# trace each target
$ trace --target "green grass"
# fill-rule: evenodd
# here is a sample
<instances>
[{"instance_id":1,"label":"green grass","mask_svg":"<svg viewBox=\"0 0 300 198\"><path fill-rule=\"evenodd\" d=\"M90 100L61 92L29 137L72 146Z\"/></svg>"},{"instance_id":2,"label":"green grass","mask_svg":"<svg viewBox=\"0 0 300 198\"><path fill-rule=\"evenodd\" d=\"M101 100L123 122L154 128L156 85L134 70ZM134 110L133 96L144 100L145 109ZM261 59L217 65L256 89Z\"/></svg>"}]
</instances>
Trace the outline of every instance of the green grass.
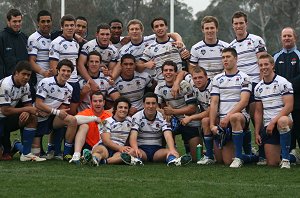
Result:
<instances>
[{"instance_id":1,"label":"green grass","mask_svg":"<svg viewBox=\"0 0 300 198\"><path fill-rule=\"evenodd\" d=\"M31 162L20 162L17 154L13 161L0 161L0 178L1 184L0 197L97 197L206 197L298 197L300 186L300 166L294 166L289 170L282 170L278 167L260 167L253 165L246 165L239 169L232 169L227 166L221 165L200 166L196 164L192 164L182 167L168 167L164 164L147 163L143 166L136 167L124 165L105 165L98 167L83 166L78 166L61 161Z\"/></svg>"}]
</instances>

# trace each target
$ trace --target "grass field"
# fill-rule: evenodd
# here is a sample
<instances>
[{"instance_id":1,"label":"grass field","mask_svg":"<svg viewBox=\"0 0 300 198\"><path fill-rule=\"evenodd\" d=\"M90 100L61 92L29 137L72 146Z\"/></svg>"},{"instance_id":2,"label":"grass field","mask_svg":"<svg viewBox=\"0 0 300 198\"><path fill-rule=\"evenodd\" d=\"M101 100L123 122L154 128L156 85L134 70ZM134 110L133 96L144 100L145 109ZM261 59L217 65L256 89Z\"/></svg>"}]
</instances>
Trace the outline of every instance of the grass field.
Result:
<instances>
[{"instance_id":1,"label":"grass field","mask_svg":"<svg viewBox=\"0 0 300 198\"><path fill-rule=\"evenodd\" d=\"M0 178L1 184L0 197L97 197L206 197L299 197L300 185L300 165L294 166L289 170L282 170L277 167L260 167L253 165L246 165L239 169L232 169L223 165L200 166L196 164L192 164L182 167L168 167L164 164L157 164L149 163L144 166L110 165L105 165L98 167L82 166L78 166L61 161L31 162L20 162L17 154L13 161L0 161Z\"/></svg>"}]
</instances>

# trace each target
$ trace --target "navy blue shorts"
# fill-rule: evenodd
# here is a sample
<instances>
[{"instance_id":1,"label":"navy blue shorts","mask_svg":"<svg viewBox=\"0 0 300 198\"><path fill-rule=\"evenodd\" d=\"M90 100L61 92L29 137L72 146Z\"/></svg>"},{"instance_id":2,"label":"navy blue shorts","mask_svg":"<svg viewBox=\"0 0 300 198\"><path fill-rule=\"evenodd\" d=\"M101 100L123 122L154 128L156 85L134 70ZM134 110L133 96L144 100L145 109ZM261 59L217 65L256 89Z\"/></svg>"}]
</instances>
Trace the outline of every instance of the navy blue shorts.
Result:
<instances>
[{"instance_id":1,"label":"navy blue shorts","mask_svg":"<svg viewBox=\"0 0 300 198\"><path fill-rule=\"evenodd\" d=\"M260 133L261 139L262 140L262 144L266 144L279 145L280 143L280 135L278 129L277 131L277 126L275 126L275 128L273 130L272 134L270 135L266 133L266 128L268 127L264 127Z\"/></svg>"},{"instance_id":2,"label":"navy blue shorts","mask_svg":"<svg viewBox=\"0 0 300 198\"><path fill-rule=\"evenodd\" d=\"M147 160L151 162L153 161L153 157L155 153L159 150L164 148L164 147L156 145L142 145L138 147L145 152L147 156Z\"/></svg>"},{"instance_id":3,"label":"navy blue shorts","mask_svg":"<svg viewBox=\"0 0 300 198\"><path fill-rule=\"evenodd\" d=\"M72 82L68 82L73 88L71 102L74 103L79 103L80 101L80 87L79 82L75 82L75 83Z\"/></svg>"},{"instance_id":4,"label":"navy blue shorts","mask_svg":"<svg viewBox=\"0 0 300 198\"><path fill-rule=\"evenodd\" d=\"M250 96L248 105L249 104L250 104L254 102L255 102L254 96L254 92L255 86L259 83L256 83L252 82L252 90Z\"/></svg>"},{"instance_id":5,"label":"navy blue shorts","mask_svg":"<svg viewBox=\"0 0 300 198\"><path fill-rule=\"evenodd\" d=\"M177 134L181 134L183 140L186 142L195 137L200 137L200 127L196 127L184 126L180 124L175 132L176 136Z\"/></svg>"},{"instance_id":6,"label":"navy blue shorts","mask_svg":"<svg viewBox=\"0 0 300 198\"><path fill-rule=\"evenodd\" d=\"M44 121L40 122L38 122L36 134L36 137L42 137L44 135L50 134L50 133L53 129L53 121L55 117L55 115L50 115L48 119Z\"/></svg>"}]
</instances>

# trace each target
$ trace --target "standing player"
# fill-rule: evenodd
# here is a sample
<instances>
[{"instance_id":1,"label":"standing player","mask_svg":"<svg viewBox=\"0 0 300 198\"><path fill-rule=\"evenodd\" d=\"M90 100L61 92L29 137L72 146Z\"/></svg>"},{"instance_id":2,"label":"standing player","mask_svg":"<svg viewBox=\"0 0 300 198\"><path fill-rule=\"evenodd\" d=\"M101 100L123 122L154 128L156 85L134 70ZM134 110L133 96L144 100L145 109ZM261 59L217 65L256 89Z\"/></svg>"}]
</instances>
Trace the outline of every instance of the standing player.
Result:
<instances>
[{"instance_id":1,"label":"standing player","mask_svg":"<svg viewBox=\"0 0 300 198\"><path fill-rule=\"evenodd\" d=\"M100 90L104 96L107 104L105 105L109 109L113 101L120 97L120 95L116 88L111 85L109 79L106 77L104 75L100 70L101 64L101 57L100 53L96 51L93 51L88 54L87 59L87 71L89 75L98 86L99 86ZM90 96L91 90L90 81L92 80L86 81L83 77L79 77L79 82L81 91L80 94L81 101L80 105L78 109L80 111L82 111L88 108L89 108L90 102Z\"/></svg>"},{"instance_id":2,"label":"standing player","mask_svg":"<svg viewBox=\"0 0 300 198\"><path fill-rule=\"evenodd\" d=\"M115 85L119 92L122 96L128 98L132 105L129 111L129 115L131 116L143 108L143 97L146 87L151 87L152 85L152 80L151 76L147 73L145 72L139 73L135 71L136 65L135 59L133 55L129 54L126 54L122 56L121 61L121 66L122 68L120 77L118 77L115 81Z\"/></svg>"},{"instance_id":3,"label":"standing player","mask_svg":"<svg viewBox=\"0 0 300 198\"><path fill-rule=\"evenodd\" d=\"M123 32L123 23L118 19L114 19L110 21L109 24L111 31L111 36L110 40L114 47L119 50L124 44L128 42L128 39L125 37L123 37L121 36Z\"/></svg>"},{"instance_id":4,"label":"standing player","mask_svg":"<svg viewBox=\"0 0 300 198\"><path fill-rule=\"evenodd\" d=\"M57 68L58 62L64 59L70 60L74 64L74 69L68 82L73 88L73 90L70 107L70 114L75 116L77 109L78 104L79 106L80 94L80 90L78 81L76 65L76 61L78 57L79 45L73 37L75 30L75 18L71 15L66 15L61 18L61 27L63 31L62 35L53 40L50 45L49 57L50 63L50 67L52 70L53 75L57 75Z\"/></svg>"},{"instance_id":5,"label":"standing player","mask_svg":"<svg viewBox=\"0 0 300 198\"><path fill-rule=\"evenodd\" d=\"M229 46L229 44L217 38L217 34L219 25L217 18L212 16L205 16L201 22L201 29L204 36L204 39L192 46L191 53L190 61L189 72L192 73L192 69L198 66L202 67L206 70L208 77L212 79L215 75L221 73L224 69L222 64L221 55L223 49Z\"/></svg>"},{"instance_id":6,"label":"standing player","mask_svg":"<svg viewBox=\"0 0 300 198\"><path fill-rule=\"evenodd\" d=\"M218 161L222 161L226 164L230 164L230 167L235 168L241 167L244 162L251 162L256 160L256 156L242 154L242 150L244 133L244 129L248 127L250 117L246 111L246 107L248 104L250 95L252 88L250 77L237 69L237 51L233 48L225 48L222 52L222 60L225 72L219 74L214 77L212 87L211 93L210 116L210 126L211 130L214 135L221 135L222 128L230 138L232 135L232 141L229 139L223 147L222 150L216 149L214 153L221 155L223 159L217 159ZM219 129L216 125L219 119Z\"/></svg>"},{"instance_id":7,"label":"standing player","mask_svg":"<svg viewBox=\"0 0 300 198\"><path fill-rule=\"evenodd\" d=\"M290 168L290 161L296 162L296 158L295 155L290 155L289 153L291 141L291 130L293 123L291 113L293 109L293 100L294 102L292 84L282 77L274 73L274 60L271 55L266 54L259 57L259 65L263 79L255 88L256 109L255 114L255 131L256 143L263 146L268 165L274 166L280 164L280 168ZM262 121L264 124L264 128L260 133ZM281 163L280 162L280 153L282 158Z\"/></svg>"},{"instance_id":8,"label":"standing player","mask_svg":"<svg viewBox=\"0 0 300 198\"><path fill-rule=\"evenodd\" d=\"M87 81L90 80L92 91L96 91L99 90L99 86L94 81L88 73L85 67L85 66L89 52L93 51L97 51L101 54L102 71L107 71L107 69L112 70L116 64L118 55L118 52L116 48L111 44L110 43L111 33L110 26L107 24L101 24L97 26L96 38L88 42L83 46L81 51L80 54L78 62L78 67L80 75Z\"/></svg>"},{"instance_id":9,"label":"standing player","mask_svg":"<svg viewBox=\"0 0 300 198\"><path fill-rule=\"evenodd\" d=\"M133 126L130 133L129 141L131 148L130 155L126 153L122 153L121 156L122 160L127 164L134 165L143 163L140 159L144 161L162 162L166 161L168 165L173 164L178 166L187 164L191 161L191 157L187 155L180 157L175 147L171 129L168 123L164 119L162 114L156 110L158 107L158 100L157 95L151 92L145 94L143 100L144 106L144 110L137 112L132 118ZM163 137L165 138L168 148L162 147L162 141Z\"/></svg>"},{"instance_id":10,"label":"standing player","mask_svg":"<svg viewBox=\"0 0 300 198\"><path fill-rule=\"evenodd\" d=\"M175 62L171 61L167 61L162 64L162 69L164 80L157 85L155 89L155 94L157 94L159 100L158 101L164 112L164 115L168 117L174 117L173 119L181 121L184 117L184 115L191 115L197 112L198 110L196 103L196 98L192 90L192 87L188 81L184 80L180 83L186 87L180 91L176 98L171 95L171 89L173 85L176 78L177 72L177 66ZM176 135L176 133L181 134L183 139L185 143L188 143L193 160L196 161L196 147L200 142L200 121L192 121L186 125L180 124L177 128L172 130Z\"/></svg>"},{"instance_id":11,"label":"standing player","mask_svg":"<svg viewBox=\"0 0 300 198\"><path fill-rule=\"evenodd\" d=\"M298 146L300 149L300 122L297 121L300 120L300 51L297 49L296 44L297 37L296 32L293 28L287 27L282 29L281 35L282 49L274 55L275 67L275 73L285 78L292 83L293 88L294 92L294 105L292 113L293 121L294 119L293 128L291 134L291 149L295 149L298 141Z\"/></svg>"},{"instance_id":12,"label":"standing player","mask_svg":"<svg viewBox=\"0 0 300 198\"><path fill-rule=\"evenodd\" d=\"M233 13L232 20L233 29L237 38L230 43L230 47L234 48L237 52L238 56L238 60L237 65L239 70L245 73L251 77L252 85L252 91L250 96L249 105L249 110L251 118L254 124L254 113L255 109L254 96L254 88L260 80L260 76L258 64L258 57L266 52L266 48L264 40L260 37L256 35L247 32L247 27L248 23L246 14L240 11ZM248 129L246 129L244 139L244 152L250 155L251 151L251 131Z\"/></svg>"},{"instance_id":13,"label":"standing player","mask_svg":"<svg viewBox=\"0 0 300 198\"><path fill-rule=\"evenodd\" d=\"M46 134L49 134L51 129L54 129L54 155L61 159L61 139L64 133L64 127L68 125L67 131L65 136L64 153L64 157L68 158L72 148L73 135L72 131L76 131L77 125L75 117L67 113L71 98L73 89L71 85L67 83L74 69L73 63L70 60L64 59L59 61L56 68L57 75L53 77L45 78L38 84L36 96L36 100L35 105L45 116L38 117L37 137L41 137ZM38 146L41 141L37 138ZM51 153L49 149L47 153Z\"/></svg>"},{"instance_id":14,"label":"standing player","mask_svg":"<svg viewBox=\"0 0 300 198\"><path fill-rule=\"evenodd\" d=\"M19 129L24 127L22 135L23 145L20 150L22 154L20 157L20 161L44 161L45 159L40 158L36 156L31 153L32 144L36 133L36 129L37 125L36 116L38 112L36 108L32 106L30 88L28 82L30 78L32 72L30 63L26 61L20 61L16 66L14 74L5 78L0 81L0 137L3 148L4 146L3 156L5 160L11 160L12 158L10 155L10 144L4 144L2 136L5 132L7 137L9 137L11 132ZM21 107L16 106L19 102L22 103Z\"/></svg>"}]
</instances>

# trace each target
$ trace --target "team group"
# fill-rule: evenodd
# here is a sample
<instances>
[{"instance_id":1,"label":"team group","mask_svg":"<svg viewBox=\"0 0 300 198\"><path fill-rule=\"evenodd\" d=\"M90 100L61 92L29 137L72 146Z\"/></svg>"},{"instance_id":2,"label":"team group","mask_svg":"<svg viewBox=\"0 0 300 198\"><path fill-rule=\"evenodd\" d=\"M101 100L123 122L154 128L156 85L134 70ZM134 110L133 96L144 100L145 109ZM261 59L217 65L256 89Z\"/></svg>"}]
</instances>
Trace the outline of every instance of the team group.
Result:
<instances>
[{"instance_id":1,"label":"team group","mask_svg":"<svg viewBox=\"0 0 300 198\"><path fill-rule=\"evenodd\" d=\"M272 57L267 52L264 40L258 36L247 32L247 15L240 10L232 15L232 24L236 38L230 43L217 39L218 19L212 16L205 16L201 22L203 38L188 51L178 33L168 33L167 21L159 16L150 22L154 35L143 36L144 27L141 21L134 19L129 21L127 25L128 36L122 37L123 25L120 20L114 19L108 24L102 23L98 25L94 40L86 41L88 22L84 17L63 16L60 21L61 31L52 31L52 14L45 10L39 12L37 18L38 30L28 37L21 32L22 14L18 9L11 9L7 14L7 26L0 34L0 111L0 131L2 160L11 160L15 153L20 152L20 161L44 161L48 159L64 160L77 164L91 164L97 166L101 164L118 164L125 163L131 165L142 164L147 161L164 162L178 166L194 161L202 165L223 163L235 169L246 163L253 163L290 168L290 163L300 163L300 154L296 147L296 143L300 144L299 117L299 105L298 92L300 84L300 54L296 47L296 34L294 29L290 27L283 28L281 33L282 49ZM180 156L176 148L175 135L181 135L186 154ZM250 120L254 127L255 141L259 148L256 152L251 143ZM10 141L10 133L20 128L21 140ZM42 137L49 134L47 152L43 150ZM197 155L198 144L205 145L206 151Z\"/></svg>"}]
</instances>

